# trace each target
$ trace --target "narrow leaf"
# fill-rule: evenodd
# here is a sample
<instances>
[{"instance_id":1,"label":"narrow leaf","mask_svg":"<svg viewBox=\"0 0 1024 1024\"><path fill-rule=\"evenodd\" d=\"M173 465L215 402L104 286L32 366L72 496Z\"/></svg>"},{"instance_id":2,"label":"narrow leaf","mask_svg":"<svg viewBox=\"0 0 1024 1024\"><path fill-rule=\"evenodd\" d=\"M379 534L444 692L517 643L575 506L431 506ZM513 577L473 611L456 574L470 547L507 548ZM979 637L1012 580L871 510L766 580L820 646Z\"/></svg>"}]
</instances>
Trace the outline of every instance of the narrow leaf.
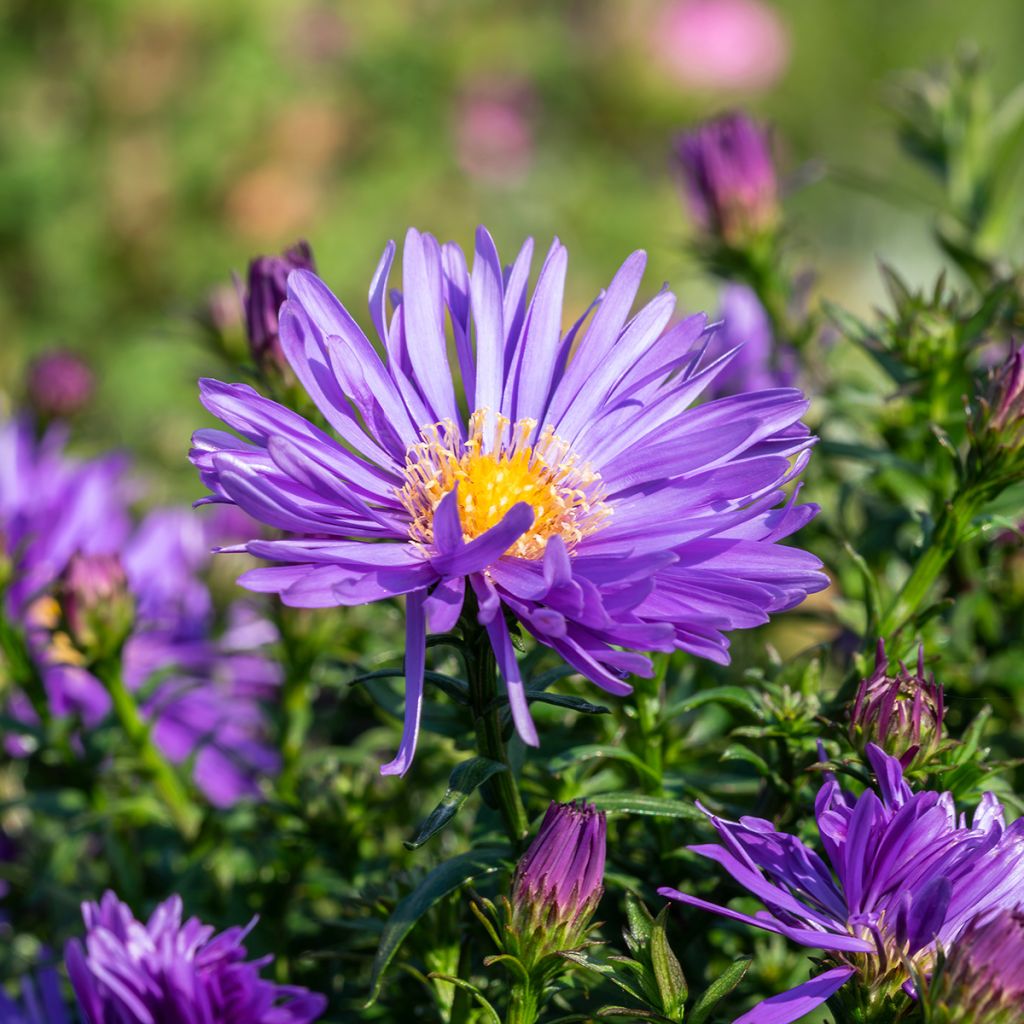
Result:
<instances>
[{"instance_id":1,"label":"narrow leaf","mask_svg":"<svg viewBox=\"0 0 1024 1024\"><path fill-rule=\"evenodd\" d=\"M752 964L750 957L736 961L721 974L704 992L689 1012L687 1019L687 1024L704 1024L721 1000L731 993L740 983Z\"/></svg>"},{"instance_id":2,"label":"narrow leaf","mask_svg":"<svg viewBox=\"0 0 1024 1024\"><path fill-rule=\"evenodd\" d=\"M672 799L632 793L601 794L593 797L590 801L600 810L612 815L640 815L658 817L678 818L702 822L706 821L705 816L693 805L687 802Z\"/></svg>"},{"instance_id":3,"label":"narrow leaf","mask_svg":"<svg viewBox=\"0 0 1024 1024\"><path fill-rule=\"evenodd\" d=\"M631 766L640 776L644 776L660 784L661 780L655 772L635 755L628 751L613 746L597 745L582 745L571 749L551 759L550 766L553 771L558 772L575 765L594 760L614 760Z\"/></svg>"},{"instance_id":4,"label":"narrow leaf","mask_svg":"<svg viewBox=\"0 0 1024 1024\"><path fill-rule=\"evenodd\" d=\"M662 1010L666 1016L673 1020L682 1021L688 988L680 963L668 943L666 927L670 906L665 906L655 921L651 933L651 961L658 987Z\"/></svg>"},{"instance_id":5,"label":"narrow leaf","mask_svg":"<svg viewBox=\"0 0 1024 1024\"><path fill-rule=\"evenodd\" d=\"M507 770L506 766L500 762L481 757L474 757L457 765L451 774L447 790L439 803L422 823L415 838L404 843L405 847L410 850L417 849L442 830L453 820L469 796L480 786L495 774Z\"/></svg>"}]
</instances>

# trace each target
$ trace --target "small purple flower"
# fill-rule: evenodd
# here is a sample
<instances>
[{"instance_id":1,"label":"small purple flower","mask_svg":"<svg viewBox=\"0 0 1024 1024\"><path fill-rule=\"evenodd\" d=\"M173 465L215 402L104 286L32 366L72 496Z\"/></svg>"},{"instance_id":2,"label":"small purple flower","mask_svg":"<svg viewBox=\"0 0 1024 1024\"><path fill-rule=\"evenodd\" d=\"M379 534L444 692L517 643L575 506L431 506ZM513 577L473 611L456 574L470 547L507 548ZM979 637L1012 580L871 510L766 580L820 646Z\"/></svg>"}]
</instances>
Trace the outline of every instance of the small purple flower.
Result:
<instances>
[{"instance_id":1,"label":"small purple flower","mask_svg":"<svg viewBox=\"0 0 1024 1024\"><path fill-rule=\"evenodd\" d=\"M944 713L944 693L933 677L926 677L924 670L924 649L920 647L916 673L912 673L900 662L898 673L891 676L887 673L888 660L883 640L878 640L875 673L863 680L849 711L851 740L859 749L870 742L899 759L903 769L907 770L915 760L924 761L941 744Z\"/></svg>"},{"instance_id":2,"label":"small purple flower","mask_svg":"<svg viewBox=\"0 0 1024 1024\"><path fill-rule=\"evenodd\" d=\"M315 270L312 248L304 239L278 256L260 256L250 262L244 299L246 331L253 357L258 367L285 366L278 334L278 319L280 308L286 297L287 277L295 269Z\"/></svg>"},{"instance_id":3,"label":"small purple flower","mask_svg":"<svg viewBox=\"0 0 1024 1024\"><path fill-rule=\"evenodd\" d=\"M952 793L913 792L903 779L899 762L869 743L866 753L877 777L878 795L872 788L855 798L830 777L819 790L815 810L820 838L832 870L818 854L793 835L778 832L770 822L750 816L733 822L708 814L723 843L690 848L719 864L744 888L767 907L753 917L669 888L658 889L662 895L782 935L808 947L824 950L835 965L799 987L761 1003L734 1024L790 1024L824 1002L853 978L880 997L896 997L909 982L907 962L926 974L938 946L951 949L974 917L1024 905L1024 818L1007 826L1000 803L990 792L983 797L969 826L964 816L957 815Z\"/></svg>"},{"instance_id":4,"label":"small purple flower","mask_svg":"<svg viewBox=\"0 0 1024 1024\"><path fill-rule=\"evenodd\" d=\"M297 986L278 985L259 976L272 957L248 962L243 941L257 920L245 928L233 927L219 934L196 918L182 922L182 900L176 895L159 905L145 924L135 920L129 908L108 891L99 904L85 903L82 908L87 933L84 946L76 939L68 944L65 959L75 994L88 1024L310 1024L324 1014L326 999Z\"/></svg>"},{"instance_id":5,"label":"small purple flower","mask_svg":"<svg viewBox=\"0 0 1024 1024\"><path fill-rule=\"evenodd\" d=\"M1024 1005L1024 907L978 915L940 959L936 970L923 983L921 997L927 1024L1018 1024Z\"/></svg>"},{"instance_id":6,"label":"small purple flower","mask_svg":"<svg viewBox=\"0 0 1024 1024\"><path fill-rule=\"evenodd\" d=\"M22 997L20 1001L11 1000L0 987L0 1023L5 1024L72 1024L72 1018L62 996L59 976L53 968L46 968L39 971L34 981L29 975L21 980Z\"/></svg>"},{"instance_id":7,"label":"small purple flower","mask_svg":"<svg viewBox=\"0 0 1024 1024\"><path fill-rule=\"evenodd\" d=\"M712 394L716 397L751 391L793 386L797 377L797 360L795 351L789 346L775 339L768 314L752 289L743 284L728 284L721 292L719 316L721 323L716 335L717 351L726 352L736 350L736 355L715 382Z\"/></svg>"},{"instance_id":8,"label":"small purple flower","mask_svg":"<svg viewBox=\"0 0 1024 1024\"><path fill-rule=\"evenodd\" d=\"M95 383L93 373L81 357L67 350L56 350L44 354L33 360L28 369L27 388L29 402L38 415L45 419L70 417L87 405L93 394Z\"/></svg>"},{"instance_id":9,"label":"small purple flower","mask_svg":"<svg viewBox=\"0 0 1024 1024\"><path fill-rule=\"evenodd\" d=\"M732 246L740 246L774 230L779 220L779 199L777 178L768 135L762 127L742 113L732 113L703 123L692 131L680 136L676 144L676 157L683 181L685 195L693 218L700 229Z\"/></svg>"},{"instance_id":10,"label":"small purple flower","mask_svg":"<svg viewBox=\"0 0 1024 1024\"><path fill-rule=\"evenodd\" d=\"M291 272L279 336L292 371L337 436L242 384L200 381L202 402L240 436L208 428L195 433L192 457L215 502L235 503L255 519L287 533L279 540L256 539L234 548L277 563L245 573L239 582L298 607L357 605L406 594L406 720L398 755L381 771L403 775L412 763L420 723L426 631L454 629L471 592L505 680L515 726L526 743L538 743L504 610L578 671L613 694L629 694L629 674L651 675L652 663L641 651L682 649L723 664L729 659L725 631L754 626L828 585L815 556L778 544L817 512L785 489L806 466L813 439L800 419L808 404L798 390L776 389L693 405L736 353L703 366L705 317L693 316L668 329L676 298L665 290L631 317L646 260L642 251L630 256L599 300L567 334L562 329L567 252L556 239L528 298L532 240L504 270L492 239L481 227L472 272L460 248L410 229L404 252L404 290L387 313L388 278L396 247L389 243L372 281L370 311L386 361L324 283L307 270ZM454 331L459 386L448 358L446 324Z\"/></svg>"}]
</instances>

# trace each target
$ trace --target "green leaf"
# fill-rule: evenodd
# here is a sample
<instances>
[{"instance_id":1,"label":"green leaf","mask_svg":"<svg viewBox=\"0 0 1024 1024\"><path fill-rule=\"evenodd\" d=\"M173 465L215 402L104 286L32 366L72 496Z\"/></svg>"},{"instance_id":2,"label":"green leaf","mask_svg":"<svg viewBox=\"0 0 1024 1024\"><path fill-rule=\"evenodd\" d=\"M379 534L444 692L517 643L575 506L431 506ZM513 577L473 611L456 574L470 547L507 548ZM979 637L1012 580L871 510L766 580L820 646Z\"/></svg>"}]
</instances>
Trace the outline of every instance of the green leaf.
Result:
<instances>
[{"instance_id":1,"label":"green leaf","mask_svg":"<svg viewBox=\"0 0 1024 1024\"><path fill-rule=\"evenodd\" d=\"M470 983L455 976L433 972L428 977L451 984L454 986L470 992L491 1019L497 1024L502 1024L501 1018L492 1005L478 988Z\"/></svg>"},{"instance_id":2,"label":"green leaf","mask_svg":"<svg viewBox=\"0 0 1024 1024\"><path fill-rule=\"evenodd\" d=\"M667 942L666 925L670 909L667 905L659 914L654 923L651 934L651 961L660 996L662 1010L667 1017L674 1020L682 1021L688 988L680 963Z\"/></svg>"},{"instance_id":3,"label":"green leaf","mask_svg":"<svg viewBox=\"0 0 1024 1024\"><path fill-rule=\"evenodd\" d=\"M461 705L468 706L470 702L468 685L465 681L433 671L427 670L424 674L425 681L435 685L449 696L452 700ZM378 670L355 677L349 681L349 686L354 686L377 680L406 677L404 669L397 668Z\"/></svg>"},{"instance_id":4,"label":"green leaf","mask_svg":"<svg viewBox=\"0 0 1024 1024\"><path fill-rule=\"evenodd\" d=\"M733 991L738 986L749 969L752 962L752 958L745 958L736 961L719 976L704 992L690 1011L687 1017L687 1024L703 1024L708 1018L722 999Z\"/></svg>"},{"instance_id":5,"label":"green leaf","mask_svg":"<svg viewBox=\"0 0 1024 1024\"><path fill-rule=\"evenodd\" d=\"M599 809L613 815L618 814L627 815L631 814L658 817L678 818L696 821L705 822L706 818L695 806L687 802L642 794L622 793L595 795L590 801Z\"/></svg>"},{"instance_id":6,"label":"green leaf","mask_svg":"<svg viewBox=\"0 0 1024 1024\"><path fill-rule=\"evenodd\" d=\"M618 966L627 962L627 958L618 958L619 964L613 965L596 960L588 956L583 951L576 951L565 951L559 954L560 957L603 976L627 994L641 1002L647 1001L642 989L636 987L623 973ZM633 961L628 961L642 972L643 966Z\"/></svg>"},{"instance_id":7,"label":"green leaf","mask_svg":"<svg viewBox=\"0 0 1024 1024\"><path fill-rule=\"evenodd\" d=\"M493 848L466 852L442 863L429 872L416 888L397 905L383 928L380 942L371 970L370 996L363 1008L370 1008L378 999L386 972L403 941L421 917L438 901L456 890L467 881L498 870L505 851Z\"/></svg>"},{"instance_id":8,"label":"green leaf","mask_svg":"<svg viewBox=\"0 0 1024 1024\"><path fill-rule=\"evenodd\" d=\"M481 757L474 757L457 765L451 774L448 787L440 802L422 823L415 838L404 843L405 847L410 850L417 849L442 830L452 821L470 795L480 786L495 774L507 770L507 766L497 761Z\"/></svg>"},{"instance_id":9,"label":"green leaf","mask_svg":"<svg viewBox=\"0 0 1024 1024\"><path fill-rule=\"evenodd\" d=\"M761 717L761 712L756 700L747 689L737 686L721 686L698 692L672 704L665 710L665 717L670 718L709 703L719 703L738 707L757 717Z\"/></svg>"},{"instance_id":10,"label":"green leaf","mask_svg":"<svg viewBox=\"0 0 1024 1024\"><path fill-rule=\"evenodd\" d=\"M634 768L638 774L660 784L661 780L657 774L637 756L626 750L612 746L598 745L581 745L573 748L551 759L549 763L552 770L558 772L574 765L593 760L612 760L621 762Z\"/></svg>"},{"instance_id":11,"label":"green leaf","mask_svg":"<svg viewBox=\"0 0 1024 1024\"><path fill-rule=\"evenodd\" d=\"M585 714L610 714L610 709L604 706L594 704L582 698L574 696L548 693L540 690L528 689L526 693L527 700L531 702L540 702L555 706L567 708Z\"/></svg>"},{"instance_id":12,"label":"green leaf","mask_svg":"<svg viewBox=\"0 0 1024 1024\"><path fill-rule=\"evenodd\" d=\"M625 940L632 954L636 956L649 945L654 919L649 910L636 893L630 890L626 893L625 904L628 927L624 933Z\"/></svg>"}]
</instances>

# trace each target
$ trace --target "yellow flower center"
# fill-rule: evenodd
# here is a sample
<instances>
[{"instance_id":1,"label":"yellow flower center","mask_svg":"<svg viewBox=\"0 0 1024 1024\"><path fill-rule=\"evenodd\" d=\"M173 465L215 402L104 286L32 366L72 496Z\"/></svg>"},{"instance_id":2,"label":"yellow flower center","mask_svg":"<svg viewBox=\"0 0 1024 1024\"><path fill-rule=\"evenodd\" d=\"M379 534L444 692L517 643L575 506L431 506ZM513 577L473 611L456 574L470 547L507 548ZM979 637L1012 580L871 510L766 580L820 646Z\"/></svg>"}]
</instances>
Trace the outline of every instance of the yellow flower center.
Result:
<instances>
[{"instance_id":1,"label":"yellow flower center","mask_svg":"<svg viewBox=\"0 0 1024 1024\"><path fill-rule=\"evenodd\" d=\"M508 419L479 409L470 416L468 437L463 440L456 426L447 420L422 430L424 440L410 447L406 456L406 483L397 494L411 517L410 536L413 541L429 546L433 541L433 518L440 500L458 485L458 509L465 541L472 540L499 523L512 506L525 501L534 511L534 522L528 531L509 547L505 554L528 559L542 558L549 537L561 536L570 550L582 538L600 528L611 511L603 501L599 475L579 460L548 426L537 435L537 422L527 418L510 425ZM490 445L484 443L488 420L492 424Z\"/></svg>"}]
</instances>

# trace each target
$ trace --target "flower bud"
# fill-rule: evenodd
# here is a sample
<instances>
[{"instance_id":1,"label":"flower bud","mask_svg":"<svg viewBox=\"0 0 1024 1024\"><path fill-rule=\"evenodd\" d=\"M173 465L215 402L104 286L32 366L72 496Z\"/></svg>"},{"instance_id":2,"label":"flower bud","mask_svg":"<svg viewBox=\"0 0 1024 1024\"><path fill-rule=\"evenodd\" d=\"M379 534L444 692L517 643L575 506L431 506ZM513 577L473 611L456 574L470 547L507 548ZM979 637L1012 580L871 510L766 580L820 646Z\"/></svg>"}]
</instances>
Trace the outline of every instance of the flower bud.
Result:
<instances>
[{"instance_id":1,"label":"flower bud","mask_svg":"<svg viewBox=\"0 0 1024 1024\"><path fill-rule=\"evenodd\" d=\"M942 687L924 673L924 650L920 647L916 673L912 674L901 662L898 673L891 676L887 674L888 661L883 640L879 640L876 653L876 666L873 675L862 681L852 705L848 710L850 740L861 750L869 743L874 743L890 755L898 758L903 768L908 769L915 760L920 764L929 759L941 743L944 712L944 696Z\"/></svg>"},{"instance_id":2,"label":"flower bud","mask_svg":"<svg viewBox=\"0 0 1024 1024\"><path fill-rule=\"evenodd\" d=\"M129 590L126 575L117 555L92 555L76 554L70 561L61 579L59 590L59 601L63 620L74 646L90 660L106 657L120 650L132 629L135 611L133 597Z\"/></svg>"},{"instance_id":3,"label":"flower bud","mask_svg":"<svg viewBox=\"0 0 1024 1024\"><path fill-rule=\"evenodd\" d=\"M518 955L529 965L547 954L574 949L584 942L590 922L603 893L603 879L606 849L606 822L604 813L585 803L558 804L553 802L549 807L538 834L518 864L513 880L509 929L516 942Z\"/></svg>"},{"instance_id":4,"label":"flower bud","mask_svg":"<svg viewBox=\"0 0 1024 1024\"><path fill-rule=\"evenodd\" d=\"M685 195L692 217L702 231L732 247L741 248L761 236L771 234L777 226L780 216L777 180L767 132L743 113L734 113L706 122L677 140L676 155L682 175Z\"/></svg>"},{"instance_id":5,"label":"flower bud","mask_svg":"<svg viewBox=\"0 0 1024 1024\"><path fill-rule=\"evenodd\" d=\"M1024 351L1014 348L1005 362L990 373L990 395L987 403L990 413L988 424L990 431L1012 434L1012 440L1018 443L1024 438Z\"/></svg>"},{"instance_id":6,"label":"flower bud","mask_svg":"<svg viewBox=\"0 0 1024 1024\"><path fill-rule=\"evenodd\" d=\"M32 361L28 369L26 384L29 402L40 417L47 419L68 417L78 412L89 402L94 390L94 375L81 357L67 350L55 350L43 354Z\"/></svg>"},{"instance_id":7,"label":"flower bud","mask_svg":"<svg viewBox=\"0 0 1024 1024\"><path fill-rule=\"evenodd\" d=\"M920 996L926 1024L1019 1024L1024 1003L1024 908L1017 907L975 917L941 958Z\"/></svg>"},{"instance_id":8,"label":"flower bud","mask_svg":"<svg viewBox=\"0 0 1024 1024\"><path fill-rule=\"evenodd\" d=\"M265 370L268 366L283 367L285 362L278 337L278 317L280 308L287 296L287 277L292 270L300 269L315 270L312 248L303 239L279 256L260 256L250 262L244 299L246 331L252 356L259 367Z\"/></svg>"}]
</instances>

